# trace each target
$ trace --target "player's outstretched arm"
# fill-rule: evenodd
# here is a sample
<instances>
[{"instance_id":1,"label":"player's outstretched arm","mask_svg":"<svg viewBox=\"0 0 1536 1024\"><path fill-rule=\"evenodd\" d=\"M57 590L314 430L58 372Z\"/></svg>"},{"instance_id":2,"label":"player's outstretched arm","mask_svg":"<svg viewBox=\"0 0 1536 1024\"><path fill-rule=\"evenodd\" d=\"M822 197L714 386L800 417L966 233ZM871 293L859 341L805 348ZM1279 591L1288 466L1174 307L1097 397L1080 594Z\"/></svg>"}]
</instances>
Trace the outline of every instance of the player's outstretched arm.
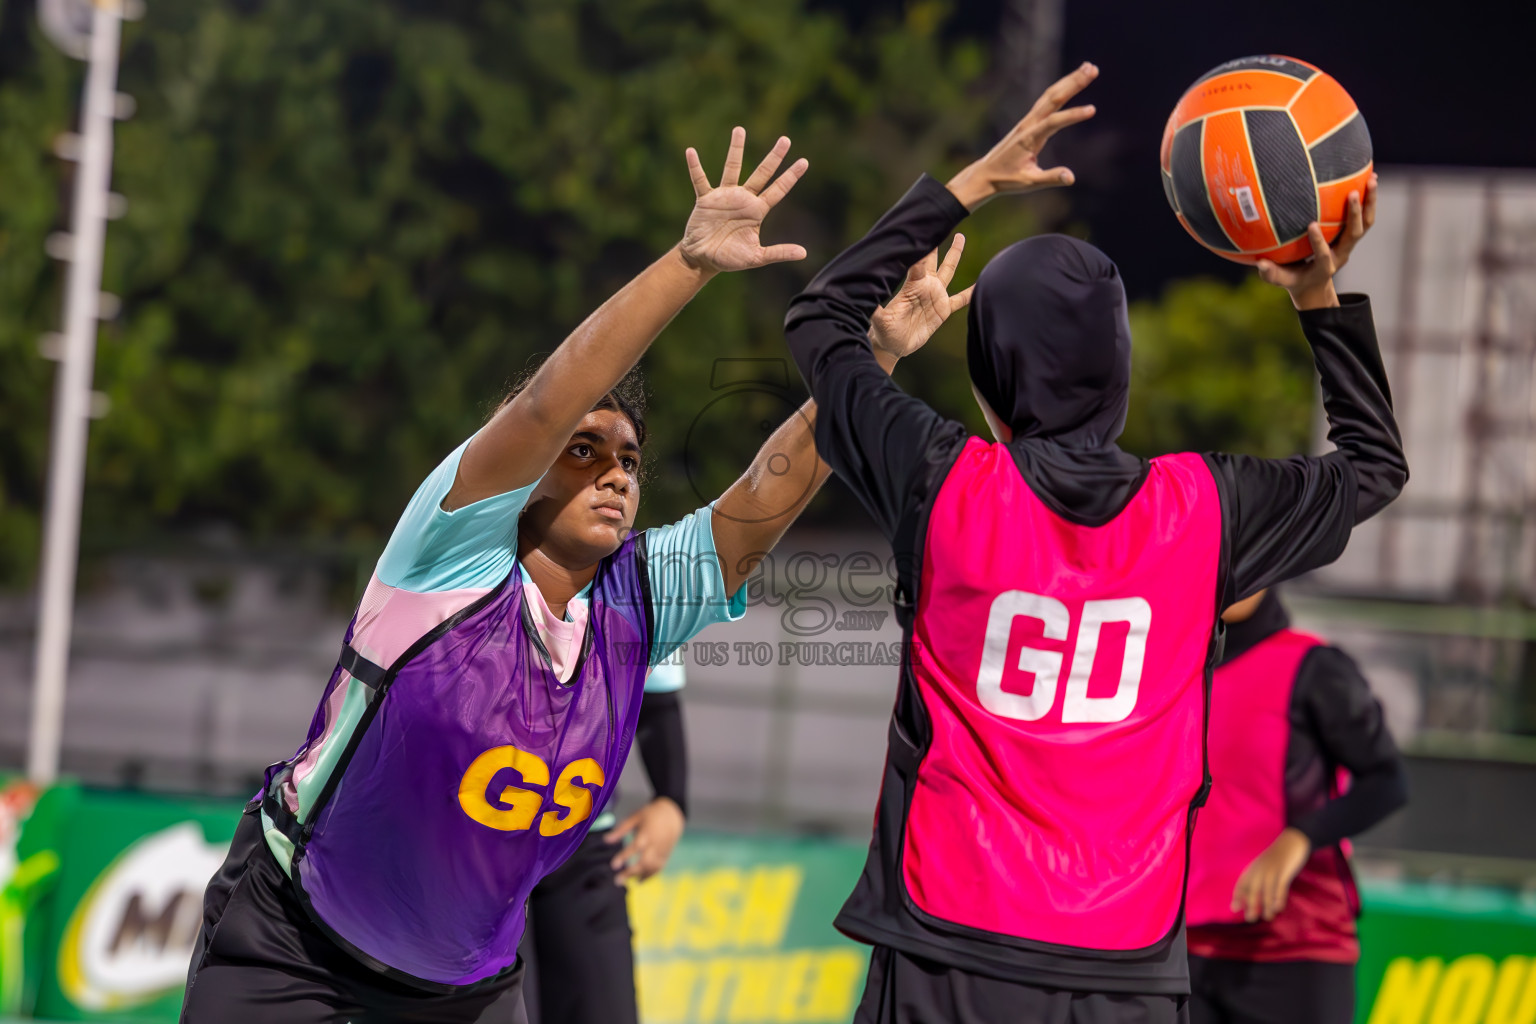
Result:
<instances>
[{"instance_id":1,"label":"player's outstretched arm","mask_svg":"<svg viewBox=\"0 0 1536 1024\"><path fill-rule=\"evenodd\" d=\"M1374 175L1362 195L1351 195L1345 231L1331 247L1316 223L1309 230L1315 255L1307 261L1283 266L1264 261L1257 267L1263 279L1286 289L1295 305L1319 375L1329 439L1338 450L1324 456L1271 459L1219 454L1207 457L1236 500L1231 504L1232 563L1225 603L1232 603L1257 591L1332 562L1341 553L1354 526L1381 511L1401 492L1408 478L1408 468L1368 299L1362 295L1337 295L1332 281L1376 219L1377 182Z\"/></svg>"},{"instance_id":2,"label":"player's outstretched arm","mask_svg":"<svg viewBox=\"0 0 1536 1024\"><path fill-rule=\"evenodd\" d=\"M826 480L832 469L818 457L815 444L815 400L806 403L766 441L747 471L715 504L712 518L713 536L728 594L736 592L764 554L771 550ZM969 304L971 288L952 295L948 292L964 249L964 236L957 235L941 263L936 249L910 268L905 283L889 303L875 311L867 331L868 342L881 369L890 374L899 359L921 349L950 315Z\"/></svg>"},{"instance_id":3,"label":"player's outstretched arm","mask_svg":"<svg viewBox=\"0 0 1536 1024\"><path fill-rule=\"evenodd\" d=\"M1022 120L987 154L945 184L925 175L865 236L826 266L792 303L786 317L786 338L792 355L818 405L817 448L864 505L886 537L894 538L907 507L916 501L913 480L941 459L941 448L965 442L965 426L946 419L887 379L865 343L871 317L900 288L910 266L932 250L973 210L994 196L1071 184L1073 177L1067 168L1041 168L1038 157L1042 147L1058 130L1093 116L1093 106L1063 107L1098 76L1095 66L1085 64L1053 85Z\"/></svg>"},{"instance_id":4,"label":"player's outstretched arm","mask_svg":"<svg viewBox=\"0 0 1536 1024\"><path fill-rule=\"evenodd\" d=\"M1041 168L1038 158L1046 143L1060 130L1093 117L1096 111L1093 105L1064 106L1097 77L1099 68L1085 61L1079 68L1055 82L1045 91L1028 112L988 153L951 179L946 188L971 212L998 195L1023 193L1074 184L1073 171L1065 167Z\"/></svg>"},{"instance_id":5,"label":"player's outstretched arm","mask_svg":"<svg viewBox=\"0 0 1536 1024\"><path fill-rule=\"evenodd\" d=\"M804 248L793 244L763 245L759 233L767 213L788 194L809 166L803 158L778 175L791 141L782 137L744 183L740 181L746 138L744 128L735 128L719 185L711 185L694 149L685 152L697 200L680 242L601 306L576 328L546 361L526 389L497 412L466 449L444 506L453 509L533 483L547 470L591 407L637 362L659 333L715 274L805 258Z\"/></svg>"}]
</instances>

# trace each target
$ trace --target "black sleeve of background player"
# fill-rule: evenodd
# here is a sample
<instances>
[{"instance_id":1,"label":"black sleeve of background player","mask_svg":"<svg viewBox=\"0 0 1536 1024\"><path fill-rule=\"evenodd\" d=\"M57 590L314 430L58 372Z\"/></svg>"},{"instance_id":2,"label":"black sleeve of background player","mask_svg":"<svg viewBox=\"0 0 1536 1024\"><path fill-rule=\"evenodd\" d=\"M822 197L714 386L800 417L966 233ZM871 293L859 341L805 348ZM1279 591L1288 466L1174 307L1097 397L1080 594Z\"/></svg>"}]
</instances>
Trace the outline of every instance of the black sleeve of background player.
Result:
<instances>
[{"instance_id":1,"label":"black sleeve of background player","mask_svg":"<svg viewBox=\"0 0 1536 1024\"><path fill-rule=\"evenodd\" d=\"M877 364L867 338L872 315L897 291L911 266L938 246L969 213L943 184L925 175L861 240L830 262L791 303L786 318L786 336L791 353L817 405L815 431L818 452L862 502L886 537L893 540L905 510L922 495L914 493L914 483L927 477L923 468L946 462L968 434L961 424L943 418L922 401L903 392Z\"/></svg>"},{"instance_id":2,"label":"black sleeve of background player","mask_svg":"<svg viewBox=\"0 0 1536 1024\"><path fill-rule=\"evenodd\" d=\"M1231 563L1224 605L1240 600L1264 588L1332 562L1342 553L1353 526L1382 510L1401 492L1409 473L1367 297L1344 294L1338 308L1302 311L1299 315L1318 370L1331 441L1338 450L1323 456L1274 459L1218 454L1206 457L1226 496Z\"/></svg>"},{"instance_id":3,"label":"black sleeve of background player","mask_svg":"<svg viewBox=\"0 0 1536 1024\"><path fill-rule=\"evenodd\" d=\"M1408 795L1405 769L1380 707L1354 660L1338 648L1317 647L1308 654L1298 670L1292 697L1293 719L1301 718L1330 764L1345 767L1351 774L1350 790L1290 824L1307 835L1314 849L1329 846L1367 830L1407 803Z\"/></svg>"},{"instance_id":4,"label":"black sleeve of background player","mask_svg":"<svg viewBox=\"0 0 1536 1024\"><path fill-rule=\"evenodd\" d=\"M636 731L636 740L655 797L667 797L676 802L686 816L688 812L687 793L688 772L686 747L680 696L675 692L646 693L643 698Z\"/></svg>"}]
</instances>

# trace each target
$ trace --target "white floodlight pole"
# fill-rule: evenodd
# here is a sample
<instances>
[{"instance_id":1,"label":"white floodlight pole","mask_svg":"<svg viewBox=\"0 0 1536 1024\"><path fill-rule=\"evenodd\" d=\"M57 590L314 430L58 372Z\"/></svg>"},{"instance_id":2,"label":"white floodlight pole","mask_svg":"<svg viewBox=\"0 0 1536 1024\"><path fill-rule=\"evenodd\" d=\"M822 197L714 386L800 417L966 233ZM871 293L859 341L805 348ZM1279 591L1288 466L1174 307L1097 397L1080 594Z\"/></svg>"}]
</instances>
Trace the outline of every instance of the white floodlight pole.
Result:
<instances>
[{"instance_id":1,"label":"white floodlight pole","mask_svg":"<svg viewBox=\"0 0 1536 1024\"><path fill-rule=\"evenodd\" d=\"M40 602L28 762L28 776L38 784L51 783L58 773L66 681L78 561L81 507L100 294L104 238L108 210L121 24L120 0L95 0L74 193L61 359L56 374L40 586Z\"/></svg>"}]
</instances>

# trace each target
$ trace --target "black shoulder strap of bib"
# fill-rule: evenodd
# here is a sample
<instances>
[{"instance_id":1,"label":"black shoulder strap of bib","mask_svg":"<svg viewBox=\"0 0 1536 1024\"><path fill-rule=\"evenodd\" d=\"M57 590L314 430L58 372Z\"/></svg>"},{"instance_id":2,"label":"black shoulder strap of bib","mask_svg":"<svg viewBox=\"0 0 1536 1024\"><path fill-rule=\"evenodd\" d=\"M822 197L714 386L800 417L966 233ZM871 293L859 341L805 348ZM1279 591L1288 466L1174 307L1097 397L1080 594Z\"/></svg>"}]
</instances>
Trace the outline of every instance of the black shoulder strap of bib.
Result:
<instances>
[{"instance_id":1,"label":"black shoulder strap of bib","mask_svg":"<svg viewBox=\"0 0 1536 1024\"><path fill-rule=\"evenodd\" d=\"M343 643L338 665L356 679L373 689L378 689L388 672L387 669L363 657L349 643Z\"/></svg>"},{"instance_id":2,"label":"black shoulder strap of bib","mask_svg":"<svg viewBox=\"0 0 1536 1024\"><path fill-rule=\"evenodd\" d=\"M268 768L266 785L262 797L262 807L272 824L297 846L301 846L306 838L300 821L284 804L279 795L280 786L273 784L284 766L280 764ZM387 669L365 658L348 643L343 643L337 664L350 675L372 689L378 690L388 674Z\"/></svg>"}]
</instances>

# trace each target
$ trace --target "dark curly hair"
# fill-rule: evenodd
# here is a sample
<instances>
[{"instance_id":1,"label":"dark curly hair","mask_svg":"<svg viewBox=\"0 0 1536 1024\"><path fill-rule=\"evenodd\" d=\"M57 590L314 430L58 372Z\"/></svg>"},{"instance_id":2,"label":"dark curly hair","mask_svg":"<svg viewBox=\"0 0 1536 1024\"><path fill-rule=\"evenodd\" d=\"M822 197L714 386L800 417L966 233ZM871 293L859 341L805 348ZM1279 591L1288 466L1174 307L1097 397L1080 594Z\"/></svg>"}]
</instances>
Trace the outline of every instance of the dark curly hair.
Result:
<instances>
[{"instance_id":1,"label":"dark curly hair","mask_svg":"<svg viewBox=\"0 0 1536 1024\"><path fill-rule=\"evenodd\" d=\"M635 431L637 442L643 450L647 442L647 431L645 419L646 398L645 378L642 370L637 366L626 373L613 388L598 400L591 411L606 410L619 413L630 420ZM497 412L528 387L542 364L542 359L522 373L506 396L497 407Z\"/></svg>"}]
</instances>

